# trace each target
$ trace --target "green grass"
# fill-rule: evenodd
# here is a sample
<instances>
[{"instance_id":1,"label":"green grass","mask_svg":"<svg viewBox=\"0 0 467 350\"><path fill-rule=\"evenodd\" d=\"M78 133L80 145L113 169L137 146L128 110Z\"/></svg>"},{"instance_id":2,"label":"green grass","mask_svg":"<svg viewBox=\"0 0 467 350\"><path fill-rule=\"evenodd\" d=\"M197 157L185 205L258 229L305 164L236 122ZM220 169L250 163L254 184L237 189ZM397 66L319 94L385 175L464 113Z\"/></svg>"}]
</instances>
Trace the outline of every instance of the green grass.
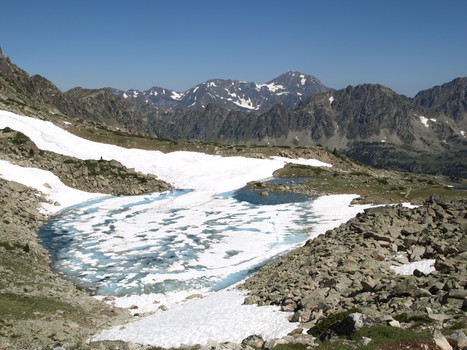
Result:
<instances>
[{"instance_id":1,"label":"green grass","mask_svg":"<svg viewBox=\"0 0 467 350\"><path fill-rule=\"evenodd\" d=\"M304 350L308 349L308 346L304 344L296 343L291 343L287 344L280 344L272 348L275 350Z\"/></svg>"},{"instance_id":2,"label":"green grass","mask_svg":"<svg viewBox=\"0 0 467 350\"><path fill-rule=\"evenodd\" d=\"M428 332L420 332L396 327L388 326L374 326L376 327L363 328L354 333L351 338L356 341L359 341L362 337L366 337L372 339L372 342L367 346L363 346L359 349L365 350L375 349L376 346L383 343L393 342L404 341L415 339L431 339L432 335Z\"/></svg>"},{"instance_id":3,"label":"green grass","mask_svg":"<svg viewBox=\"0 0 467 350\"><path fill-rule=\"evenodd\" d=\"M41 297L31 297L21 296L14 294L7 293L5 294L0 294L0 318L5 320L10 319L32 319L44 316L44 314L51 314L56 312L59 310L66 312L74 312L74 308L69 304L51 298Z\"/></svg>"},{"instance_id":4,"label":"green grass","mask_svg":"<svg viewBox=\"0 0 467 350\"><path fill-rule=\"evenodd\" d=\"M363 328L355 332L349 337L342 337L338 340L334 341L328 341L324 342L314 349L321 350L347 350L351 349L368 350L373 350L383 343L395 343L419 339L432 339L432 335L428 332L422 332L406 329L388 326L377 326L373 327ZM361 344L361 340L363 337L370 338L371 342L365 346Z\"/></svg>"},{"instance_id":5,"label":"green grass","mask_svg":"<svg viewBox=\"0 0 467 350\"><path fill-rule=\"evenodd\" d=\"M29 137L28 137L24 134L20 132L16 132L16 134L13 139L12 142L17 145L22 145L27 142L30 141Z\"/></svg>"},{"instance_id":6,"label":"green grass","mask_svg":"<svg viewBox=\"0 0 467 350\"><path fill-rule=\"evenodd\" d=\"M460 330L467 329L467 325L465 322L459 321L455 321L457 322L454 322L448 326L442 329L442 333L446 335L448 335L452 333L457 330Z\"/></svg>"}]
</instances>

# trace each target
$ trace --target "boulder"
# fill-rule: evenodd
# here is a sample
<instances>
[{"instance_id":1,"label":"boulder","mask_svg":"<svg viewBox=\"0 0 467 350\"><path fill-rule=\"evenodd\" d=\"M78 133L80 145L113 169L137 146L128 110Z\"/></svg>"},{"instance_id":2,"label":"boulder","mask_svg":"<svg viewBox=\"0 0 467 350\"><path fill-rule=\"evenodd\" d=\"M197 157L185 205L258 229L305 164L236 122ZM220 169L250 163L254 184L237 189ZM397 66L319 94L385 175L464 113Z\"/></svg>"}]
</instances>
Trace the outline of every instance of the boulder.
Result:
<instances>
[{"instance_id":1,"label":"boulder","mask_svg":"<svg viewBox=\"0 0 467 350\"><path fill-rule=\"evenodd\" d=\"M449 341L454 342L455 345L460 349L467 349L467 337L463 331L461 330L457 330L450 335L446 337Z\"/></svg>"}]
</instances>

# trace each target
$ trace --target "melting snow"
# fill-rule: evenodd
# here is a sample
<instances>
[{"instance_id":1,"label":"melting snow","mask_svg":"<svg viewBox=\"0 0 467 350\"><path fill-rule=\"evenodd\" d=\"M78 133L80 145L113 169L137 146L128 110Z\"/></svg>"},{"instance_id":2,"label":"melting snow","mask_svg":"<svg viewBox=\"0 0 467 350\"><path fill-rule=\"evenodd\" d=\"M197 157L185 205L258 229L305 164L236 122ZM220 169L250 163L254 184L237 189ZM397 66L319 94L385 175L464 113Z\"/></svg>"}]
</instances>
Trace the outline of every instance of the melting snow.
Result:
<instances>
[{"instance_id":1,"label":"melting snow","mask_svg":"<svg viewBox=\"0 0 467 350\"><path fill-rule=\"evenodd\" d=\"M62 183L59 178L49 171L33 168L27 168L11 164L4 160L0 160L0 177L10 181L15 181L36 189L44 194L47 199L52 202L56 202L55 205L50 203L43 203L43 213L54 213L65 207L73 205L95 198L105 196L105 195L97 193L90 193L74 189L67 186Z\"/></svg>"},{"instance_id":2,"label":"melting snow","mask_svg":"<svg viewBox=\"0 0 467 350\"><path fill-rule=\"evenodd\" d=\"M423 260L399 266L391 266L391 270L392 268L394 270L396 274L403 275L412 275L415 269L417 269L425 274L428 274L434 271L435 271L434 265L435 263L435 259L425 259L427 260Z\"/></svg>"},{"instance_id":3,"label":"melting snow","mask_svg":"<svg viewBox=\"0 0 467 350\"><path fill-rule=\"evenodd\" d=\"M155 345L167 348L179 347L183 344L189 345L202 344L207 344L210 339L219 342L233 341L239 343L245 338L250 335L253 328L266 339L284 336L295 328L296 324L288 322L286 317L292 314L280 312L278 307L268 306L259 307L255 305L243 305L244 294L236 289L227 291L221 291L202 299L198 299L165 312L160 312L124 326L118 326L96 336L91 340L120 340L141 343L143 338L145 344ZM242 318L239 318L239 310L241 310Z\"/></svg>"}]
</instances>

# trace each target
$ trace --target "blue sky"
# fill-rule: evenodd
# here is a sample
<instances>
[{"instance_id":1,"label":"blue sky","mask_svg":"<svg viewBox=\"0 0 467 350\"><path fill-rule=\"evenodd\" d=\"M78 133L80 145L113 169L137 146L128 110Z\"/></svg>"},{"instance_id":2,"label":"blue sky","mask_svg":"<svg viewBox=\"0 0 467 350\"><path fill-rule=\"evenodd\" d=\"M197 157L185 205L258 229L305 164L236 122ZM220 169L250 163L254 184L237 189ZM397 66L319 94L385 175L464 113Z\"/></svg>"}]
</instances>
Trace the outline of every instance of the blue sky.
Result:
<instances>
[{"instance_id":1,"label":"blue sky","mask_svg":"<svg viewBox=\"0 0 467 350\"><path fill-rule=\"evenodd\" d=\"M213 78L232 79L264 83L289 70L295 70L315 76L328 86L337 89L364 83L378 83L389 87L399 93L412 96L420 90L444 83L461 76L467 76L467 0L331 0L327 1L309 0L190 1L50 0L16 0L1 3L0 20L0 45L4 55L30 74L40 74L52 81L63 91L78 86L89 88L112 87L123 89L133 88L143 90L157 86L183 91L197 84Z\"/></svg>"}]
</instances>

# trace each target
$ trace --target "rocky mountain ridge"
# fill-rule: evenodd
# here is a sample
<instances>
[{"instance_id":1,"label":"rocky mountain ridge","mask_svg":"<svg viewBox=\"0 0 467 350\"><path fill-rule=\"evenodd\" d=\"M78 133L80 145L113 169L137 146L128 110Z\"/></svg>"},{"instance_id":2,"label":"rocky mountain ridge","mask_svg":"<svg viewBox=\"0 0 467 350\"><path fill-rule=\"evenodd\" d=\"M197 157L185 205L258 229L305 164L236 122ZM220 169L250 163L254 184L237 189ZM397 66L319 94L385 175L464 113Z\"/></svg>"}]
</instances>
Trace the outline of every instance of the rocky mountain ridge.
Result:
<instances>
[{"instance_id":1,"label":"rocky mountain ridge","mask_svg":"<svg viewBox=\"0 0 467 350\"><path fill-rule=\"evenodd\" d=\"M133 105L132 99L137 99L154 109L163 110L173 110L178 109L195 110L204 109L207 105L212 104L231 110L259 113L266 112L276 104L280 104L290 108L296 107L303 99L312 94L328 91L330 89L321 83L316 77L298 72L290 71L264 84L260 84L253 82L246 82L234 80L212 79L196 86L184 92L178 92L173 90L157 87L144 91L140 91L133 89L126 91L111 88L107 89L118 97L129 101L127 102Z\"/></svg>"},{"instance_id":2,"label":"rocky mountain ridge","mask_svg":"<svg viewBox=\"0 0 467 350\"><path fill-rule=\"evenodd\" d=\"M355 85L344 89L311 95L295 109L289 109L279 105L274 106L270 111L254 117L246 113L231 111L212 105L206 107L202 112L181 110L170 113L153 113L149 121L152 130L156 131L159 136L174 139L189 139L224 142L234 144L281 145L297 146L322 145L330 149L335 149L367 164L403 170L444 174L463 177L467 177L467 141L465 133L467 129L467 114L462 106L466 100L461 97L453 99L438 100L438 104L428 107L422 105L420 98L414 100L398 94L386 87L374 84ZM467 78L461 78L457 83L433 88L432 94L451 96L465 96Z\"/></svg>"}]
</instances>

